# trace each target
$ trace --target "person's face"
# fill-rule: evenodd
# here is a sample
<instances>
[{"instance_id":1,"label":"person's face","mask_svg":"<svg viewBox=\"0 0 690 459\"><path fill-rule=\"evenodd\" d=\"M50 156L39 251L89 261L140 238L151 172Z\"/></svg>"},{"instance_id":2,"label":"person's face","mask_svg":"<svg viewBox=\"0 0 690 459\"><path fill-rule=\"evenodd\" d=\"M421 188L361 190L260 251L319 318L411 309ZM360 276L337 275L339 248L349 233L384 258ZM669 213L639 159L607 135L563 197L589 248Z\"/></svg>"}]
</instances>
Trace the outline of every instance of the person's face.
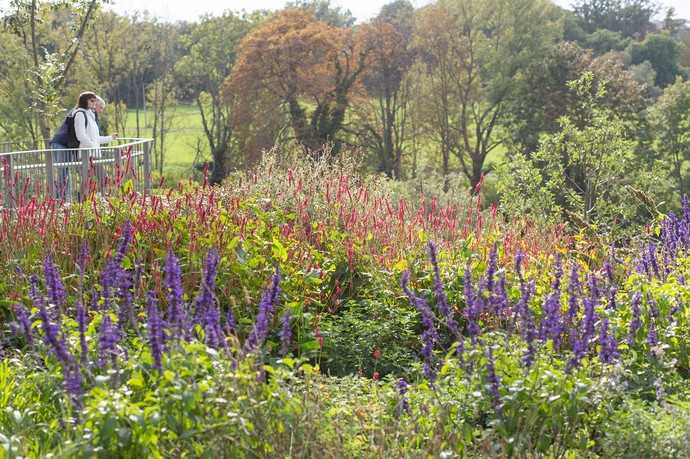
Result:
<instances>
[{"instance_id":1,"label":"person's face","mask_svg":"<svg viewBox=\"0 0 690 459\"><path fill-rule=\"evenodd\" d=\"M93 98L88 100L88 108L95 111L98 104L97 101L97 99Z\"/></svg>"},{"instance_id":2,"label":"person's face","mask_svg":"<svg viewBox=\"0 0 690 459\"><path fill-rule=\"evenodd\" d=\"M94 110L96 113L100 113L104 111L104 104L102 104L97 100L96 99L95 104Z\"/></svg>"}]
</instances>

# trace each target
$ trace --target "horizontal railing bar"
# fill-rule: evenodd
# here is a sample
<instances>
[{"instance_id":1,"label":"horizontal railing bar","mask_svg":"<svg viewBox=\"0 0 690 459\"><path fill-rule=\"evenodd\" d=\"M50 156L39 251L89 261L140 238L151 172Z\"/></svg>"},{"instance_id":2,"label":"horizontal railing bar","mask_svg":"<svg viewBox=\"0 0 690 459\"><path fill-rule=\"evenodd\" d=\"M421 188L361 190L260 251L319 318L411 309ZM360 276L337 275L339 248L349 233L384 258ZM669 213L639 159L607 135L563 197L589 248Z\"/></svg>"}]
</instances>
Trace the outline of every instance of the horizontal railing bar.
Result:
<instances>
[{"instance_id":1,"label":"horizontal railing bar","mask_svg":"<svg viewBox=\"0 0 690 459\"><path fill-rule=\"evenodd\" d=\"M41 163L37 163L35 164L17 165L13 165L13 170L21 170L38 169L45 168L45 164ZM59 162L53 163L53 167L82 167L82 161L74 161L72 162ZM90 161L95 164L110 163L115 163L115 158L104 158L98 159L90 158ZM131 153L128 157L136 157L143 156L143 151L138 153ZM120 161L126 162L127 155Z\"/></svg>"},{"instance_id":2,"label":"horizontal railing bar","mask_svg":"<svg viewBox=\"0 0 690 459\"><path fill-rule=\"evenodd\" d=\"M153 141L153 139L145 138L121 138L114 141L121 140L129 141L123 144L111 145L95 148L76 148L54 149L49 148L47 149L22 150L0 153L0 157L5 156L34 153L41 153L49 151L70 151L74 152L79 151L92 151L96 150L105 151L126 148L131 146L140 145Z\"/></svg>"}]
</instances>

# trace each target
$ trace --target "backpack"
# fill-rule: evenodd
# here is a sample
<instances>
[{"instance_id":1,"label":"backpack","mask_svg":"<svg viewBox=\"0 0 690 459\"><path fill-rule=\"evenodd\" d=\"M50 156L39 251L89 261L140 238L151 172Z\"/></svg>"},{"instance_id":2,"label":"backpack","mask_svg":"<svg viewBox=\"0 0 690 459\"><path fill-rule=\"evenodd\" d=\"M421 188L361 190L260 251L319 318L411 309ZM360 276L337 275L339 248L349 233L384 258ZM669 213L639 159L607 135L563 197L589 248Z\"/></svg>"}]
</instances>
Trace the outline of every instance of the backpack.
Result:
<instances>
[{"instance_id":1,"label":"backpack","mask_svg":"<svg viewBox=\"0 0 690 459\"><path fill-rule=\"evenodd\" d=\"M56 143L64 146L68 148L79 148L80 144L76 136L76 132L74 126L74 117L79 110L84 114L86 126L88 128L88 118L84 109L77 109L70 112L65 118L62 124L51 141L51 143Z\"/></svg>"}]
</instances>

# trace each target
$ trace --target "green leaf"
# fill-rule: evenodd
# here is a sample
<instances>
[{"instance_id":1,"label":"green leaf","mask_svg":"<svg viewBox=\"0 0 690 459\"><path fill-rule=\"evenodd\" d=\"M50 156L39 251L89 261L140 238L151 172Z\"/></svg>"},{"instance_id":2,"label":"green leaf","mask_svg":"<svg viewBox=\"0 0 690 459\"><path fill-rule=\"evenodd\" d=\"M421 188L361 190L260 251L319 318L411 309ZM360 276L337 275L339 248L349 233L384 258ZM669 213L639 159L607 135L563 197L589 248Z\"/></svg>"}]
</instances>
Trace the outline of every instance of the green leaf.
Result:
<instances>
[{"instance_id":1,"label":"green leaf","mask_svg":"<svg viewBox=\"0 0 690 459\"><path fill-rule=\"evenodd\" d=\"M279 261L283 262L287 261L288 254L286 249L283 245L277 238L273 238L272 250L272 254L274 258L278 259Z\"/></svg>"}]
</instances>

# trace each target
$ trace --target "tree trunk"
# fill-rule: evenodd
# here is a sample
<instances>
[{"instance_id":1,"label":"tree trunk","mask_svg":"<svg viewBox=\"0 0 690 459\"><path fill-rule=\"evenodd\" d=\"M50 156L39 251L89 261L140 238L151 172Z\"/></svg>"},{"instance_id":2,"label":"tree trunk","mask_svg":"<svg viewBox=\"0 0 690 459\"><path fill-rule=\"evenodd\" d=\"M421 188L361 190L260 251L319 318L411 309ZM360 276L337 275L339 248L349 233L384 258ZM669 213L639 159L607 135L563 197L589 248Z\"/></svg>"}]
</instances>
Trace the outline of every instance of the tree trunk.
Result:
<instances>
[{"instance_id":1,"label":"tree trunk","mask_svg":"<svg viewBox=\"0 0 690 459\"><path fill-rule=\"evenodd\" d=\"M223 180L226 176L226 148L223 148L219 150L215 150L212 152L213 162L213 170L210 178L210 182L212 185L221 184Z\"/></svg>"}]
</instances>

